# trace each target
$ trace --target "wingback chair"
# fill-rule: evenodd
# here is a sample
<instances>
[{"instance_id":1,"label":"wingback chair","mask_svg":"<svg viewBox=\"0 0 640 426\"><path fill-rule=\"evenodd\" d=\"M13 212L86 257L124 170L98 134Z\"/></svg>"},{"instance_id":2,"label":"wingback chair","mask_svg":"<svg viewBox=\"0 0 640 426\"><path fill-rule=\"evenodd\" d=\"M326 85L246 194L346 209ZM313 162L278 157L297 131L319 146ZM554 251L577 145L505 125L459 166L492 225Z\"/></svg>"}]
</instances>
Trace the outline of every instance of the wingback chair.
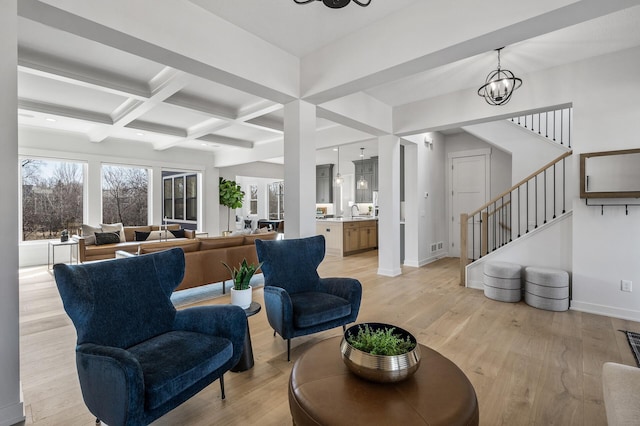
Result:
<instances>
[{"instance_id":1,"label":"wingback chair","mask_svg":"<svg viewBox=\"0 0 640 426\"><path fill-rule=\"evenodd\" d=\"M290 342L291 338L310 334L345 325L356 320L360 307L362 292L361 282L351 278L320 278L316 270L325 256L325 240L323 235L311 237L298 239L270 240L256 240L256 249L265 281L264 294L265 307L269 324L282 338L287 340L287 360L290 361Z\"/></svg>"},{"instance_id":2,"label":"wingback chair","mask_svg":"<svg viewBox=\"0 0 640 426\"><path fill-rule=\"evenodd\" d=\"M100 419L111 426L128 425L146 425L173 409L219 378L223 400L224 396L223 374L237 363L240 357L247 328L245 313L240 307L229 305L203 306L176 311L170 300L171 293L181 282L184 272L184 253L179 247L167 251L127 258L75 265L55 264L54 269L55 279L66 311L75 326L77 334L76 364L84 402L99 424Z\"/></svg>"}]
</instances>

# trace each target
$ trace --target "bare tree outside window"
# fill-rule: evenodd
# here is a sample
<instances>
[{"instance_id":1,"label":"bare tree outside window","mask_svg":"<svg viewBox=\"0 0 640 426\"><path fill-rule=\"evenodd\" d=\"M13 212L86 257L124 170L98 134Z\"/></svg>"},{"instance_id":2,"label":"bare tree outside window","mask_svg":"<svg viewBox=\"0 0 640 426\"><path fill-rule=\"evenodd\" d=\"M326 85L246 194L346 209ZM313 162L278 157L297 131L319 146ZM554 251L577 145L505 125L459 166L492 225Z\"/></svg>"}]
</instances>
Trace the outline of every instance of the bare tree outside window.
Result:
<instances>
[{"instance_id":1,"label":"bare tree outside window","mask_svg":"<svg viewBox=\"0 0 640 426\"><path fill-rule=\"evenodd\" d=\"M74 232L82 224L83 210L83 176L81 163L55 161L31 159L22 159L21 164L22 188L22 241L59 238L62 230L66 229Z\"/></svg>"},{"instance_id":2,"label":"bare tree outside window","mask_svg":"<svg viewBox=\"0 0 640 426\"><path fill-rule=\"evenodd\" d=\"M258 186L256 185L250 185L250 209L249 214L257 214L258 204Z\"/></svg>"},{"instance_id":3,"label":"bare tree outside window","mask_svg":"<svg viewBox=\"0 0 640 426\"><path fill-rule=\"evenodd\" d=\"M148 225L148 186L149 174L147 169L143 168L108 165L103 165L102 170L102 201L103 208L102 217L103 223L121 223L126 226Z\"/></svg>"},{"instance_id":4,"label":"bare tree outside window","mask_svg":"<svg viewBox=\"0 0 640 426\"><path fill-rule=\"evenodd\" d=\"M275 182L269 185L269 198L268 202L269 206L269 220L275 220L284 219L284 184L283 180L278 182Z\"/></svg>"}]
</instances>

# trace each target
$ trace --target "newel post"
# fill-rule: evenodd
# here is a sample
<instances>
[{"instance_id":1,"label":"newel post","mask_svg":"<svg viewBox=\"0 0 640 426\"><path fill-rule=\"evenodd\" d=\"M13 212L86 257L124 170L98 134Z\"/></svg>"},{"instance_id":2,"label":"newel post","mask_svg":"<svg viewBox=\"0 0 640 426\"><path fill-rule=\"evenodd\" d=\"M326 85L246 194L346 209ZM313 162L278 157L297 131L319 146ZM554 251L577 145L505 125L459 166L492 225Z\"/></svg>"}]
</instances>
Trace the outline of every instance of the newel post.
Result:
<instances>
[{"instance_id":1,"label":"newel post","mask_svg":"<svg viewBox=\"0 0 640 426\"><path fill-rule=\"evenodd\" d=\"M466 283L466 267L468 263L468 250L467 246L468 222L468 214L462 213L460 217L460 285L465 287Z\"/></svg>"}]
</instances>

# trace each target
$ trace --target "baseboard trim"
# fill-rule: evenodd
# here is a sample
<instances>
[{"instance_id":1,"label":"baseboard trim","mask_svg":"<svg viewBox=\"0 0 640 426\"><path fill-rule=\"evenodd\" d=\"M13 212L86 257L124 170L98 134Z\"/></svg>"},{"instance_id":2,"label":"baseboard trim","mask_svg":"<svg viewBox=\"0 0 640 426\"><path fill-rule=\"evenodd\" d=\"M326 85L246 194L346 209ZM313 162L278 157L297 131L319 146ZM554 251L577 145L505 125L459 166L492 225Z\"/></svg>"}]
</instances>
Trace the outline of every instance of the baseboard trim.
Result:
<instances>
[{"instance_id":1,"label":"baseboard trim","mask_svg":"<svg viewBox=\"0 0 640 426\"><path fill-rule=\"evenodd\" d=\"M447 256L440 255L436 256L433 256L426 259L423 259L419 261L411 260L405 260L403 263L404 266L415 267L421 267L429 264L432 263L441 258L445 257Z\"/></svg>"},{"instance_id":2,"label":"baseboard trim","mask_svg":"<svg viewBox=\"0 0 640 426\"><path fill-rule=\"evenodd\" d=\"M484 290L484 283L483 281L473 280L469 280L471 281L467 282L467 287L470 288L481 290Z\"/></svg>"},{"instance_id":3,"label":"baseboard trim","mask_svg":"<svg viewBox=\"0 0 640 426\"><path fill-rule=\"evenodd\" d=\"M19 403L12 404L5 407L0 408L0 426L10 426L15 425L26 420L23 402L17 402Z\"/></svg>"},{"instance_id":4,"label":"baseboard trim","mask_svg":"<svg viewBox=\"0 0 640 426\"><path fill-rule=\"evenodd\" d=\"M588 313L596 314L626 320L640 322L640 311L629 310L608 306L576 301L572 300L570 303L570 309L573 310Z\"/></svg>"},{"instance_id":5,"label":"baseboard trim","mask_svg":"<svg viewBox=\"0 0 640 426\"><path fill-rule=\"evenodd\" d=\"M395 277L401 275L402 272L401 269L387 269L379 268L377 272L378 275L386 276L391 277Z\"/></svg>"}]
</instances>

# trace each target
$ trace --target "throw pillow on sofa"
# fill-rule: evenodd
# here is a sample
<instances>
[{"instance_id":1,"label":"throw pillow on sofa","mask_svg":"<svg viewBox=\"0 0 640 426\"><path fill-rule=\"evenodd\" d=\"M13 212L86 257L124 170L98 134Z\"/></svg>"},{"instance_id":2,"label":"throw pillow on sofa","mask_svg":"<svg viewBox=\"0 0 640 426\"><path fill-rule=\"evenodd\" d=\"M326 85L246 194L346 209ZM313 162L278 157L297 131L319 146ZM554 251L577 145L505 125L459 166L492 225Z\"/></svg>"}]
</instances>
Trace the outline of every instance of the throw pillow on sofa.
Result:
<instances>
[{"instance_id":1,"label":"throw pillow on sofa","mask_svg":"<svg viewBox=\"0 0 640 426\"><path fill-rule=\"evenodd\" d=\"M134 241L146 241L149 236L151 233L152 232L134 231Z\"/></svg>"},{"instance_id":2,"label":"throw pillow on sofa","mask_svg":"<svg viewBox=\"0 0 640 426\"><path fill-rule=\"evenodd\" d=\"M161 241L169 239L173 239L176 238L175 231L169 230L170 231L162 230L155 230L149 232L135 231L135 241ZM184 236L184 230L183 233Z\"/></svg>"},{"instance_id":3,"label":"throw pillow on sofa","mask_svg":"<svg viewBox=\"0 0 640 426\"><path fill-rule=\"evenodd\" d=\"M113 244L120 243L120 231L116 232L96 232L95 235L96 245Z\"/></svg>"},{"instance_id":4,"label":"throw pillow on sofa","mask_svg":"<svg viewBox=\"0 0 640 426\"><path fill-rule=\"evenodd\" d=\"M185 233L184 229L171 230L170 228L169 232L176 238L185 238Z\"/></svg>"},{"instance_id":5,"label":"throw pillow on sofa","mask_svg":"<svg viewBox=\"0 0 640 426\"><path fill-rule=\"evenodd\" d=\"M100 226L102 230L102 232L118 232L119 238L120 238L120 242L126 242L126 239L124 233L124 228L122 223L115 223L111 224L100 224Z\"/></svg>"},{"instance_id":6,"label":"throw pillow on sofa","mask_svg":"<svg viewBox=\"0 0 640 426\"><path fill-rule=\"evenodd\" d=\"M84 224L82 224L81 227L81 235L84 237L85 241L85 245L94 245L96 244L95 233L98 232L103 232L101 227L96 227Z\"/></svg>"}]
</instances>

